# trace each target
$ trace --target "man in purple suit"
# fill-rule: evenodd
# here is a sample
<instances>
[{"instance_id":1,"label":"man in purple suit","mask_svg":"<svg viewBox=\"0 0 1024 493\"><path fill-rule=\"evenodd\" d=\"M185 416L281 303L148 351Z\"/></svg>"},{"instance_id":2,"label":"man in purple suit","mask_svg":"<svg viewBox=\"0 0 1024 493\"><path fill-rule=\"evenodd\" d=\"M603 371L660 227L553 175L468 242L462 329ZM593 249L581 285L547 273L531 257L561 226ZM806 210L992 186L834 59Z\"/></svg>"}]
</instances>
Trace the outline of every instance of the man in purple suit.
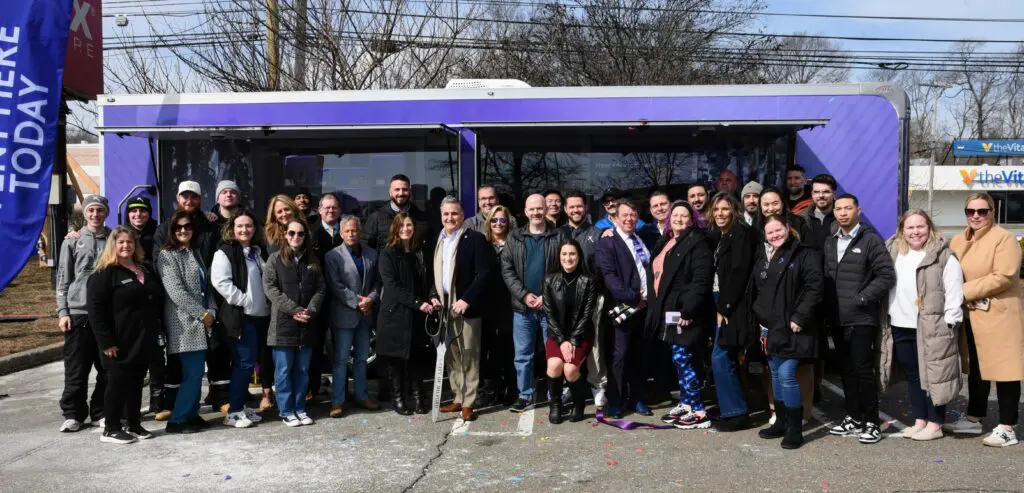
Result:
<instances>
[{"instance_id":1,"label":"man in purple suit","mask_svg":"<svg viewBox=\"0 0 1024 493\"><path fill-rule=\"evenodd\" d=\"M645 376L644 356L640 354L647 295L646 270L651 260L651 254L640 238L635 234L639 217L637 206L627 199L621 199L615 210L616 233L599 240L595 255L595 264L603 279L605 290L605 302L601 322L605 328L607 353L611 362L608 371L607 395L608 399L608 416L620 419L627 389L633 401L635 413L649 416L653 414L643 400Z\"/></svg>"}]
</instances>

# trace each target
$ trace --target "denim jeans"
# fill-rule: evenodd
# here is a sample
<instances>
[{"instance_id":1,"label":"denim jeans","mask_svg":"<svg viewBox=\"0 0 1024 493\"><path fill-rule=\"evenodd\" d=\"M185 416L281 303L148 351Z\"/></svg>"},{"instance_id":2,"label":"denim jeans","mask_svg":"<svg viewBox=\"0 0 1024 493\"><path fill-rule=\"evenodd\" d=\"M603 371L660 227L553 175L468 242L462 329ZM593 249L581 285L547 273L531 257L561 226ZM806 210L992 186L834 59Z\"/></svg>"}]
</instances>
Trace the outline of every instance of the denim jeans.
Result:
<instances>
[{"instance_id":1,"label":"denim jeans","mask_svg":"<svg viewBox=\"0 0 1024 493\"><path fill-rule=\"evenodd\" d=\"M536 354L537 342L546 336L548 319L544 311L531 311L525 313L513 312L513 339L515 355L514 362L520 398L528 400L533 398L536 388L536 383L534 375L534 363Z\"/></svg>"},{"instance_id":2,"label":"denim jeans","mask_svg":"<svg viewBox=\"0 0 1024 493\"><path fill-rule=\"evenodd\" d=\"M309 382L309 369L313 351L312 347L293 347L273 347L272 351L275 368L276 399L278 404L279 414L282 418L305 412L305 398Z\"/></svg>"},{"instance_id":3,"label":"denim jeans","mask_svg":"<svg viewBox=\"0 0 1024 493\"><path fill-rule=\"evenodd\" d=\"M368 399L367 386L367 359L369 354L370 338L370 331L369 322L364 316L360 316L360 322L356 327L346 328L332 327L332 335L334 342L334 363L332 389L333 393L332 404L340 405L344 404L346 396L348 363L351 354L353 361L353 372L354 396L357 401L364 401Z\"/></svg>"},{"instance_id":4,"label":"denim jeans","mask_svg":"<svg viewBox=\"0 0 1024 493\"><path fill-rule=\"evenodd\" d=\"M724 348L718 345L719 328L716 327L714 343L712 353L712 368L714 376L716 393L722 418L729 418L748 414L748 410L745 393L740 380L738 366L738 348Z\"/></svg>"},{"instance_id":5,"label":"denim jeans","mask_svg":"<svg viewBox=\"0 0 1024 493\"><path fill-rule=\"evenodd\" d=\"M173 406L172 416L168 422L182 425L187 419L197 417L198 413L202 387L202 380L204 375L205 351L184 352L174 355L170 355L171 358L179 358L181 365L181 380Z\"/></svg>"},{"instance_id":6,"label":"denim jeans","mask_svg":"<svg viewBox=\"0 0 1024 493\"><path fill-rule=\"evenodd\" d=\"M268 323L268 317L255 317L245 316L240 338L227 338L231 346L232 364L232 371L229 401L229 413L242 412L249 395L248 385L254 368L259 356L259 349L258 324Z\"/></svg>"},{"instance_id":7,"label":"denim jeans","mask_svg":"<svg viewBox=\"0 0 1024 493\"><path fill-rule=\"evenodd\" d=\"M781 358L773 355L769 355L768 360L772 373L772 384L774 395L784 403L787 408L792 409L800 408L803 404L800 388L796 378L797 370L799 366L800 360L792 358Z\"/></svg>"}]
</instances>

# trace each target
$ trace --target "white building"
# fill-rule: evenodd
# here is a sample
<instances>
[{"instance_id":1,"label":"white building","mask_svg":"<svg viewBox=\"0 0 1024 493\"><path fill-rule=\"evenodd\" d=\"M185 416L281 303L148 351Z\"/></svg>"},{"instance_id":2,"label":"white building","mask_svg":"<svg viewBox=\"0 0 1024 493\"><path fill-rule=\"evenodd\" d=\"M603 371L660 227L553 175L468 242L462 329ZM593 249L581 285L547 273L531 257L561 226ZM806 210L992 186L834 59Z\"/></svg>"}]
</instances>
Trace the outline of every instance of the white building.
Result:
<instances>
[{"instance_id":1,"label":"white building","mask_svg":"<svg viewBox=\"0 0 1024 493\"><path fill-rule=\"evenodd\" d=\"M963 230L966 225L964 210L966 200L969 195L976 192L988 192L996 202L996 222L1020 237L1024 234L1024 166L935 166L932 184L933 192L931 215L937 227L948 237ZM928 211L929 167L925 165L910 166L909 188L910 192L910 207Z\"/></svg>"}]
</instances>

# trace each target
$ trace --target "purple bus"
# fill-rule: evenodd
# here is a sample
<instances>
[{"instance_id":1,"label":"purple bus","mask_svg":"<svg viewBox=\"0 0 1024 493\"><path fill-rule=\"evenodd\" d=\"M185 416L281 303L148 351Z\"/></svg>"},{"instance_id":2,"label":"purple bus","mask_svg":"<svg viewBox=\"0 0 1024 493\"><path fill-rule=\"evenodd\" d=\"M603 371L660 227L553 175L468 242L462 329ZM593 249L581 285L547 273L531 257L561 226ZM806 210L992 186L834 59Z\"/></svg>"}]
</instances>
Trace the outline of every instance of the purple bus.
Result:
<instances>
[{"instance_id":1,"label":"purple bus","mask_svg":"<svg viewBox=\"0 0 1024 493\"><path fill-rule=\"evenodd\" d=\"M495 185L504 204L518 210L527 194L542 191L579 189L594 199L613 187L644 197L651 188L701 182L712 186L722 169L735 172L740 186L751 180L780 185L787 165L801 164L810 176L827 171L837 179L841 191L858 195L867 219L884 235L893 234L899 213L907 208L907 155L908 99L904 91L890 84L843 84L839 85L771 85L441 89L150 95L105 95L100 97L100 129L103 133L102 190L115 203L141 185L155 186L162 219L173 210L177 183L188 178L202 184L205 208L213 207L216 181L229 178L239 183L245 204L260 214L274 193L338 193L346 213L364 214L386 203L389 177L400 172L413 180L413 202L428 212L447 194L459 196L470 218L476 211L475 190L481 184ZM592 219L604 214L592 199Z\"/></svg>"}]
</instances>

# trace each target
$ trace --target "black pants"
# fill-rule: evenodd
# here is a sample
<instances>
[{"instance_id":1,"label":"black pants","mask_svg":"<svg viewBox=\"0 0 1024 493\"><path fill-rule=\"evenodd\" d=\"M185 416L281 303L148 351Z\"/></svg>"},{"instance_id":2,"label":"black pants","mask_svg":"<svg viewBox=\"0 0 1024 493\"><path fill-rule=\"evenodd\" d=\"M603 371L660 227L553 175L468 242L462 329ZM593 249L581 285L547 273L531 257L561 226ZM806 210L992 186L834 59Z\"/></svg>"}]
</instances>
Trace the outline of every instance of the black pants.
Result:
<instances>
[{"instance_id":1,"label":"black pants","mask_svg":"<svg viewBox=\"0 0 1024 493\"><path fill-rule=\"evenodd\" d=\"M165 351L165 347L159 347L152 352L151 359L148 366L150 397L150 412L156 413L164 409L169 410L173 408L173 402L165 402L165 395L166 368Z\"/></svg>"},{"instance_id":2,"label":"black pants","mask_svg":"<svg viewBox=\"0 0 1024 493\"><path fill-rule=\"evenodd\" d=\"M228 403L232 371L231 364L232 360L231 347L229 343L222 335L215 333L217 341L213 348L206 351L207 378L209 385L209 392L207 401L215 410ZM178 366L174 384L180 384L181 376L180 358L176 356L168 359L169 365L171 361ZM175 393L178 387L175 386Z\"/></svg>"},{"instance_id":3,"label":"black pants","mask_svg":"<svg viewBox=\"0 0 1024 493\"><path fill-rule=\"evenodd\" d=\"M105 391L107 380L101 361L101 353L89 322L87 315L72 315L71 320L72 330L64 335L63 357L65 372L64 390L59 403L65 419L73 419L83 422L88 418L95 422L103 417ZM91 368L96 368L96 384L90 400L88 394L88 381Z\"/></svg>"},{"instance_id":4,"label":"black pants","mask_svg":"<svg viewBox=\"0 0 1024 493\"><path fill-rule=\"evenodd\" d=\"M121 429L121 421L123 417L129 426L139 425L141 421L140 410L141 406L143 383L147 367L141 364L133 365L116 362L104 356L103 361L107 377L107 384L104 395L104 409L105 427L107 431L113 431Z\"/></svg>"},{"instance_id":5,"label":"black pants","mask_svg":"<svg viewBox=\"0 0 1024 493\"><path fill-rule=\"evenodd\" d=\"M311 395L315 396L319 394L321 386L321 380L324 373L331 373L333 367L329 364L328 359L324 350L327 334L330 332L327 328L327 323L326 319L329 318L329 311L325 316L324 314L315 326L317 331L316 342L313 347L309 373L309 382L308 389Z\"/></svg>"},{"instance_id":6,"label":"black pants","mask_svg":"<svg viewBox=\"0 0 1024 493\"><path fill-rule=\"evenodd\" d=\"M259 357L258 361L259 369L259 377L263 391L268 391L272 389L275 381L275 374L272 348L267 345L269 327L269 323L262 323L258 325L259 349Z\"/></svg>"},{"instance_id":7,"label":"black pants","mask_svg":"<svg viewBox=\"0 0 1024 493\"><path fill-rule=\"evenodd\" d=\"M846 411L848 415L858 422L868 422L879 424L879 415L878 392L875 374L875 347L878 328L873 326L843 326L838 328L839 333L836 338L838 356L842 363L842 379Z\"/></svg>"},{"instance_id":8,"label":"black pants","mask_svg":"<svg viewBox=\"0 0 1024 493\"><path fill-rule=\"evenodd\" d=\"M892 326L894 357L906 374L908 391L911 404L913 418L924 420L935 423L943 423L945 418L946 406L935 406L926 392L921 388L917 344L917 330L913 328L903 328Z\"/></svg>"},{"instance_id":9,"label":"black pants","mask_svg":"<svg viewBox=\"0 0 1024 493\"><path fill-rule=\"evenodd\" d=\"M621 326L613 325L608 317L602 317L602 321L607 328L604 332L606 341L605 350L606 357L611 362L608 368L607 398L609 407L623 406L627 395L636 401L644 398L647 370L647 355L643 353L644 346L642 336L645 311L635 314Z\"/></svg>"},{"instance_id":10,"label":"black pants","mask_svg":"<svg viewBox=\"0 0 1024 493\"><path fill-rule=\"evenodd\" d=\"M968 388L969 400L967 414L974 417L982 418L987 415L988 399L991 388L991 381L982 380L980 372L976 345L970 323L965 323L969 356ZM1010 381L1008 382L996 382L996 387L999 412L999 424L1013 426L1017 425L1019 408L1019 402L1021 395L1021 381Z\"/></svg>"}]
</instances>

